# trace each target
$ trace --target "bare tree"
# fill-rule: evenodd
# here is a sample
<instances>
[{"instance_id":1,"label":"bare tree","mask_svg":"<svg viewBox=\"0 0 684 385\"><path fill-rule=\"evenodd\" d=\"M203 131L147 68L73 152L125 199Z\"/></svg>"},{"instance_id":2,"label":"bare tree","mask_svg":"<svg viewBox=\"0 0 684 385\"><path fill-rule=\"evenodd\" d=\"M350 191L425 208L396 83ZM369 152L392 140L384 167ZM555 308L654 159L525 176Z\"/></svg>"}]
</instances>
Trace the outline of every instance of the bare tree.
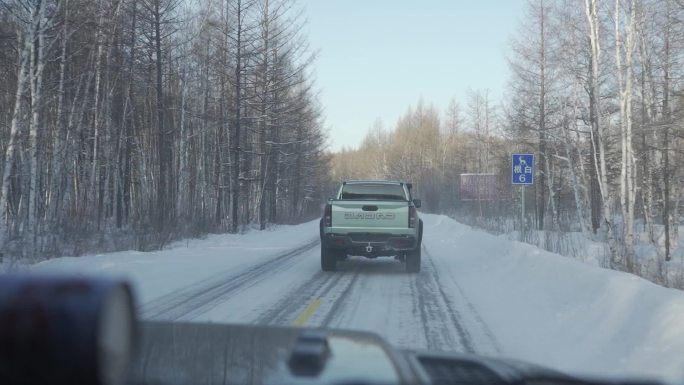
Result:
<instances>
[{"instance_id":1,"label":"bare tree","mask_svg":"<svg viewBox=\"0 0 684 385\"><path fill-rule=\"evenodd\" d=\"M18 255L78 254L91 249L139 248L146 249L163 246L169 239L215 231L234 230L257 219L264 224L280 220L276 214L262 215L252 209L277 201L298 220L317 205L301 201L318 202L322 189L301 180L313 175L319 180L326 174L323 150L325 143L317 98L308 68L313 58L302 30L303 17L294 0L212 0L190 8L181 0L13 0L0 3L0 67L11 69L6 87L0 88L0 138L2 181L0 192L0 234L3 251ZM260 14L258 4L269 4Z\"/></svg>"},{"instance_id":2,"label":"bare tree","mask_svg":"<svg viewBox=\"0 0 684 385\"><path fill-rule=\"evenodd\" d=\"M632 85L633 73L632 68L636 29L636 2L632 0L627 7L629 15L625 21L621 12L623 5L621 0L615 0L615 39L616 63L618 78L618 88L620 103L620 123L622 159L621 163L620 186L620 198L622 209L624 231L625 257L629 270L634 256L634 211L636 196L636 165L632 143L633 136L632 131ZM624 27L624 39L622 31Z\"/></svg>"}]
</instances>

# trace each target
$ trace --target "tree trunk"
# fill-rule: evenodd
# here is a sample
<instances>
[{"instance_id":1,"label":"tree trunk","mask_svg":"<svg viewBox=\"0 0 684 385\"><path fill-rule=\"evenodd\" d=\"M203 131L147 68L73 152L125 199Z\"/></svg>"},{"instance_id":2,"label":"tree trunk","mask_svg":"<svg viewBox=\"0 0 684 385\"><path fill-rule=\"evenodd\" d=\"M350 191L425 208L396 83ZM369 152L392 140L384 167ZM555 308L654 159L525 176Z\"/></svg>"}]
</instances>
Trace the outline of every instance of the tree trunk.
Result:
<instances>
[{"instance_id":1,"label":"tree trunk","mask_svg":"<svg viewBox=\"0 0 684 385\"><path fill-rule=\"evenodd\" d=\"M31 90L31 115L29 134L29 139L31 151L30 158L30 181L28 207L28 217L27 228L33 239L34 252L38 250L36 242L38 234L39 204L41 195L38 191L40 187L39 181L41 174L39 169L40 165L40 154L39 147L41 143L40 133L41 117L42 89L43 75L45 64L44 56L45 52L44 29L47 27L43 24L45 17L45 5L39 0L36 4L32 20L33 28L31 39L32 43L31 50L31 59L29 67L29 72L32 78L30 82Z\"/></svg>"},{"instance_id":2,"label":"tree trunk","mask_svg":"<svg viewBox=\"0 0 684 385\"><path fill-rule=\"evenodd\" d=\"M547 187L548 170L546 127L546 57L545 20L545 10L543 0L540 0L540 23L539 21L540 28L539 67L540 73L539 82L540 86L539 107L539 159L538 163L539 175L539 187L538 189L540 196L537 207L537 225L539 230L544 230L545 209L546 199L545 195Z\"/></svg>"},{"instance_id":3,"label":"tree trunk","mask_svg":"<svg viewBox=\"0 0 684 385\"><path fill-rule=\"evenodd\" d=\"M167 213L168 205L169 182L168 177L170 163L170 159L167 159L167 144L164 120L164 115L165 111L164 107L163 82L162 78L163 74L161 31L161 14L159 0L155 0L154 5L154 34L156 81L156 101L157 123L157 142L159 173L159 183L157 187L157 220L156 224L159 231L163 231L168 225L167 221L169 217Z\"/></svg>"},{"instance_id":4,"label":"tree trunk","mask_svg":"<svg viewBox=\"0 0 684 385\"><path fill-rule=\"evenodd\" d=\"M231 171L232 173L232 226L231 228L233 233L238 233L240 192L241 187L240 178L240 164L241 160L240 151L241 121L242 97L242 63L243 59L242 54L242 27L243 17L242 0L237 0L236 52L235 81L235 114L234 133L232 142L233 152L233 158Z\"/></svg>"},{"instance_id":5,"label":"tree trunk","mask_svg":"<svg viewBox=\"0 0 684 385\"><path fill-rule=\"evenodd\" d=\"M20 128L22 124L22 115L24 92L26 88L27 76L31 52L31 39L28 37L22 37L19 33L19 47L23 47L20 51L17 80L17 88L15 96L15 103L11 122L9 142L5 151L3 177L2 178L2 192L0 196L0 244L4 248L9 232L12 227L13 218L10 217L9 201L9 191L13 166L18 143L20 139Z\"/></svg>"},{"instance_id":6,"label":"tree trunk","mask_svg":"<svg viewBox=\"0 0 684 385\"><path fill-rule=\"evenodd\" d=\"M600 92L598 79L599 73L600 53L598 16L597 11L597 0L585 0L586 10L585 8L590 31L591 59L589 82L590 94L590 107L592 112L591 129L592 154L595 170L593 170L597 175L598 188L601 195L603 214L603 221L606 227L606 234L611 254L611 261L613 266L617 267L622 265L622 261L618 253L612 222L611 205L612 196L609 189L606 160L605 158L604 133L603 127L600 123L599 92Z\"/></svg>"}]
</instances>

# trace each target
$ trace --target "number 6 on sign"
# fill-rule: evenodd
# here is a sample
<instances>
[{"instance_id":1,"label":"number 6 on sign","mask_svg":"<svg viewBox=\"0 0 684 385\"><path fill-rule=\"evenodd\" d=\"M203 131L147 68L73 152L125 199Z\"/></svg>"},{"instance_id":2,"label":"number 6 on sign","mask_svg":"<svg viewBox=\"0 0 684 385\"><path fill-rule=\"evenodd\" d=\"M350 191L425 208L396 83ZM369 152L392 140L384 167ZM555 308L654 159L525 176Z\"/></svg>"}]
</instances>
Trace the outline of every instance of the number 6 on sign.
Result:
<instances>
[{"instance_id":1,"label":"number 6 on sign","mask_svg":"<svg viewBox=\"0 0 684 385\"><path fill-rule=\"evenodd\" d=\"M519 178L519 182L524 183L526 182L526 175L524 174L520 174L518 180Z\"/></svg>"}]
</instances>

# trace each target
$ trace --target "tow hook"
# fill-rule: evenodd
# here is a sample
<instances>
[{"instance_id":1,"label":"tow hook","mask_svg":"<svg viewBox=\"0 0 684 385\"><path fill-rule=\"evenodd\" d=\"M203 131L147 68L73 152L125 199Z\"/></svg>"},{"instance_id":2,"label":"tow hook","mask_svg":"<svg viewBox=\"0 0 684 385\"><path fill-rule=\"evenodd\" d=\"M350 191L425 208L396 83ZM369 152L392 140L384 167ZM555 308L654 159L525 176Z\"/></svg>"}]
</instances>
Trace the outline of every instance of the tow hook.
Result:
<instances>
[{"instance_id":1,"label":"tow hook","mask_svg":"<svg viewBox=\"0 0 684 385\"><path fill-rule=\"evenodd\" d=\"M365 249L367 253L371 253L373 250L373 246L371 246L370 242L366 247Z\"/></svg>"}]
</instances>

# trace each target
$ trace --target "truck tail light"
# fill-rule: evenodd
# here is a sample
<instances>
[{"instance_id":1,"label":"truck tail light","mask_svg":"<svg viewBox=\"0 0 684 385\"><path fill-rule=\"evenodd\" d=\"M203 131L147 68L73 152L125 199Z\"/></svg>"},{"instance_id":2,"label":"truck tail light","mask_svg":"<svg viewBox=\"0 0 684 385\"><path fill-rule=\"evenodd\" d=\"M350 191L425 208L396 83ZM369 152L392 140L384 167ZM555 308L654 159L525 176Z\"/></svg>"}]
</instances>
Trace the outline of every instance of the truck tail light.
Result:
<instances>
[{"instance_id":1,"label":"truck tail light","mask_svg":"<svg viewBox=\"0 0 684 385\"><path fill-rule=\"evenodd\" d=\"M326 204L324 210L324 226L327 227L332 227L332 205L330 204Z\"/></svg>"},{"instance_id":2,"label":"truck tail light","mask_svg":"<svg viewBox=\"0 0 684 385\"><path fill-rule=\"evenodd\" d=\"M414 228L416 227L417 217L417 211L415 207L414 206L410 206L409 209L409 228Z\"/></svg>"}]
</instances>

